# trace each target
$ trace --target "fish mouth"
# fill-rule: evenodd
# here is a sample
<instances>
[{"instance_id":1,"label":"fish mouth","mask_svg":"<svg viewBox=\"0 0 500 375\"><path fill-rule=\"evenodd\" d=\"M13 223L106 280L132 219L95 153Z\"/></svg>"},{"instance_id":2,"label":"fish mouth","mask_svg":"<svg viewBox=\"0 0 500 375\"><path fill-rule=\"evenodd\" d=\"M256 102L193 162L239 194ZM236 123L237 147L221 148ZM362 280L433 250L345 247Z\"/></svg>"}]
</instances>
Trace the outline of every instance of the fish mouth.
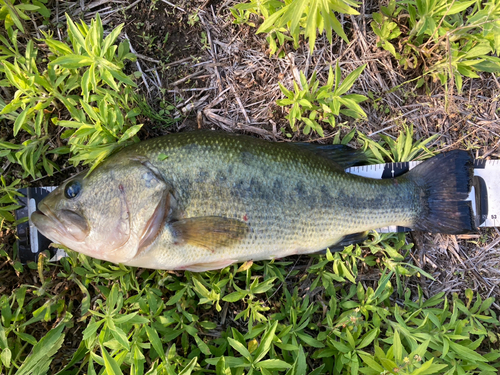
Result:
<instances>
[{"instance_id":1,"label":"fish mouth","mask_svg":"<svg viewBox=\"0 0 500 375\"><path fill-rule=\"evenodd\" d=\"M38 205L38 210L32 213L30 219L37 229L45 236L54 241L64 244L65 241L60 241L65 238L72 240L73 241L81 242L81 238L77 238L58 218L50 209L47 205L42 202Z\"/></svg>"}]
</instances>

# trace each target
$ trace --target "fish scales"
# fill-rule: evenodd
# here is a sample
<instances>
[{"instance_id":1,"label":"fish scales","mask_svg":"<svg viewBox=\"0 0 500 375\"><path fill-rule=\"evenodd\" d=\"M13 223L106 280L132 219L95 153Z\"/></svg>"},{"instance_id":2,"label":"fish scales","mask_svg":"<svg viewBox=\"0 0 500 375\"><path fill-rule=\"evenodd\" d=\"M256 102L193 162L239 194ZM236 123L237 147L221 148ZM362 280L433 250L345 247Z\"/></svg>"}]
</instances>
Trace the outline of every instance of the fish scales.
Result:
<instances>
[{"instance_id":1,"label":"fish scales","mask_svg":"<svg viewBox=\"0 0 500 375\"><path fill-rule=\"evenodd\" d=\"M161 269L201 271L220 268L238 261L279 258L294 254L313 253L338 244L354 243L362 238L361 233L371 229L392 225L397 225L447 233L464 233L475 229L469 202L465 202L471 184L472 164L469 155L462 151L454 151L434 157L398 179L374 180L347 174L335 160L346 161L342 157L349 154L332 146L318 148L290 143L274 143L250 137L210 131L200 131L170 135L142 142L126 148L109 158L87 176L80 174L66 181L39 204L39 210L30 217L40 231L55 242L97 258L133 266Z\"/></svg>"},{"instance_id":2,"label":"fish scales","mask_svg":"<svg viewBox=\"0 0 500 375\"><path fill-rule=\"evenodd\" d=\"M220 137L218 133L205 133L187 138L181 134L138 144L135 151L149 159L171 186L175 186L185 217L222 216L246 221L250 228L248 236L236 244L211 251L195 246L170 246L174 242L170 228L166 225L157 242L164 244L153 253L145 254L144 259L136 258L136 264L144 266L154 259L160 259L159 263L169 263L177 268L187 264L216 262L225 259L241 261L253 259L281 257L293 254L314 252L335 244L346 235L392 224L396 221L404 225L409 225L417 213L408 203L413 192L410 186L403 184L396 185L391 181L368 180L344 173L337 164L306 150L302 150L285 143L276 144L235 136ZM168 158L160 161L160 154L166 154Z\"/></svg>"}]
</instances>

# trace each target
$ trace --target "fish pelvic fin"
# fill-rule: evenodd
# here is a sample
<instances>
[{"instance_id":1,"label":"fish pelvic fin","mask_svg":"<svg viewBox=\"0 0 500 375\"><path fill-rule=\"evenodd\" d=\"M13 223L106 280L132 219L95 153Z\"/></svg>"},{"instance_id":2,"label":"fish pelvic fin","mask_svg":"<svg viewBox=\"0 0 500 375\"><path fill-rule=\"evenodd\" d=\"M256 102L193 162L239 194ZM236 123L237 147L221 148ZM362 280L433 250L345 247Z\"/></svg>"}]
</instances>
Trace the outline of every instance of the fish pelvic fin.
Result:
<instances>
[{"instance_id":1,"label":"fish pelvic fin","mask_svg":"<svg viewBox=\"0 0 500 375\"><path fill-rule=\"evenodd\" d=\"M221 269L226 267L236 262L237 262L237 260L227 259L229 260L224 260L211 262L192 264L180 267L178 267L179 270L183 270L195 272L203 272L213 270Z\"/></svg>"},{"instance_id":2,"label":"fish pelvic fin","mask_svg":"<svg viewBox=\"0 0 500 375\"><path fill-rule=\"evenodd\" d=\"M249 225L241 220L213 216L189 218L170 223L174 236L178 243L189 244L196 246L203 247L211 251L216 251L218 248L232 245L243 239L249 231Z\"/></svg>"},{"instance_id":3,"label":"fish pelvic fin","mask_svg":"<svg viewBox=\"0 0 500 375\"><path fill-rule=\"evenodd\" d=\"M476 231L475 219L470 201L466 201L471 189L473 174L473 164L472 159L466 151L455 150L440 154L420 164L405 175L416 183L420 190L420 200L421 210L414 224L413 229L436 233L455 234L461 234Z\"/></svg>"}]
</instances>

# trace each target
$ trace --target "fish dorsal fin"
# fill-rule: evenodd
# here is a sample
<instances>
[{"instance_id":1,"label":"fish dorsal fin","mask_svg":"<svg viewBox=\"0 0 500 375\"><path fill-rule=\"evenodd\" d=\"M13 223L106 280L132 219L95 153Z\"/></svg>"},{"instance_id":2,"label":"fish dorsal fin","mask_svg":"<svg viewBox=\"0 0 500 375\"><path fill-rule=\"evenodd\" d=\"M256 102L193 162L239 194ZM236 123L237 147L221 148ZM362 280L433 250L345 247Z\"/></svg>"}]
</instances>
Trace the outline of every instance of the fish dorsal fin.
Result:
<instances>
[{"instance_id":1,"label":"fish dorsal fin","mask_svg":"<svg viewBox=\"0 0 500 375\"><path fill-rule=\"evenodd\" d=\"M365 155L361 150L357 150L345 145L323 145L300 142L293 144L321 156L333 161L340 165L342 168L346 168L365 163L368 161Z\"/></svg>"},{"instance_id":2,"label":"fish dorsal fin","mask_svg":"<svg viewBox=\"0 0 500 375\"><path fill-rule=\"evenodd\" d=\"M245 237L249 231L249 225L240 220L214 216L205 216L207 217L188 218L170 223L174 235L179 243L184 243L205 248L209 250L214 251L221 247L233 245Z\"/></svg>"}]
</instances>

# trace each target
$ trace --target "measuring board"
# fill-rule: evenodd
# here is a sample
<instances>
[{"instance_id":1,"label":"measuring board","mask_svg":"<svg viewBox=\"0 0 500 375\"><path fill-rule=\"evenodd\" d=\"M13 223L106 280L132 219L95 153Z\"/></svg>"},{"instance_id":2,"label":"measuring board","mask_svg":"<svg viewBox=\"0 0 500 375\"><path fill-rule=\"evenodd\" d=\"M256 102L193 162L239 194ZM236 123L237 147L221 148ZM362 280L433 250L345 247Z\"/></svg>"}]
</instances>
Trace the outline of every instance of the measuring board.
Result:
<instances>
[{"instance_id":1,"label":"measuring board","mask_svg":"<svg viewBox=\"0 0 500 375\"><path fill-rule=\"evenodd\" d=\"M500 179L500 160L474 160L474 171L473 186L467 200L471 200L477 227L493 227L500 226ZM21 262L36 261L39 253L49 248L51 241L39 233L34 225L29 221L18 225L18 242L19 254ZM346 172L369 178L382 179L398 177L418 165L421 162L401 162L353 167L346 169ZM23 207L16 211L16 220L28 217L36 210L37 203L56 188L54 187L44 187L40 188L29 188L19 190L25 196L19 199ZM412 230L410 228L395 226L376 229L381 233L404 232ZM53 262L66 255L63 250L57 249L50 249Z\"/></svg>"}]
</instances>

